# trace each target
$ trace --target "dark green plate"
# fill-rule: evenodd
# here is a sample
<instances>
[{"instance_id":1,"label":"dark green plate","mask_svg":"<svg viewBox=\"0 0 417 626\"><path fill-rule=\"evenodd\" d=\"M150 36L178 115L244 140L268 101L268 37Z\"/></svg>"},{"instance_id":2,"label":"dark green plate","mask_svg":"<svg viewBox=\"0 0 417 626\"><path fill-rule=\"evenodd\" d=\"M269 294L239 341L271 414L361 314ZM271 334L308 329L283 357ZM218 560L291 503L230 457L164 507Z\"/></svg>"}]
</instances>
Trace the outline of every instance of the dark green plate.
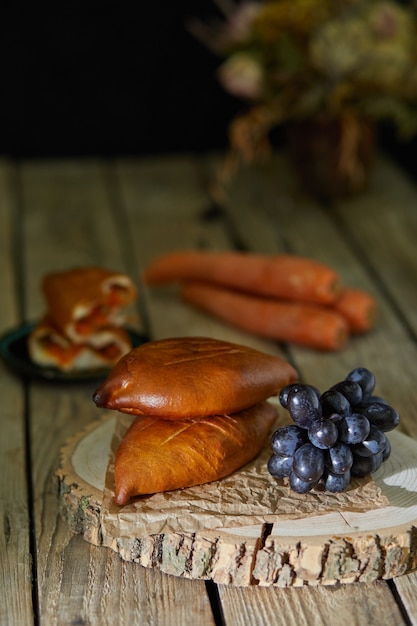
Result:
<instances>
[{"instance_id":1,"label":"dark green plate","mask_svg":"<svg viewBox=\"0 0 417 626\"><path fill-rule=\"evenodd\" d=\"M22 376L27 376L31 378L39 378L50 381L65 382L77 382L102 379L106 377L111 370L108 368L98 368L74 372L65 372L53 367L42 367L33 362L29 356L27 344L28 336L34 327L36 322L27 322L3 334L0 339L0 355L9 367ZM126 328L134 348L150 340L146 335L143 335L130 328Z\"/></svg>"}]
</instances>

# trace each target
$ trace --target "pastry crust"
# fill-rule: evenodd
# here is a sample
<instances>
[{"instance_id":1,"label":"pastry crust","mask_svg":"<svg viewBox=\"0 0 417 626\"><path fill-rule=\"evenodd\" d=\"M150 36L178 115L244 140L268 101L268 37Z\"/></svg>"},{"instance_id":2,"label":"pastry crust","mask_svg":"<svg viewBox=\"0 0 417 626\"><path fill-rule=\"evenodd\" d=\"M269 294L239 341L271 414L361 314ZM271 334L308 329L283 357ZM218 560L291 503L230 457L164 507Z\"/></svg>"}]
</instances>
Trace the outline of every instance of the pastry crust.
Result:
<instances>
[{"instance_id":1,"label":"pastry crust","mask_svg":"<svg viewBox=\"0 0 417 626\"><path fill-rule=\"evenodd\" d=\"M247 463L258 455L277 417L277 410L269 403L265 401L236 414L226 415L217 415L198 420L174 421L163 420L148 416L137 416L122 440L115 456L115 501L117 505L125 505L135 496L173 490L211 482L227 476Z\"/></svg>"},{"instance_id":2,"label":"pastry crust","mask_svg":"<svg viewBox=\"0 0 417 626\"><path fill-rule=\"evenodd\" d=\"M74 343L84 343L86 338L100 328L108 326L120 326L125 322L123 308L135 301L138 291L129 276L103 268L95 267L82 267L60 272L47 274L42 281L42 288L47 304L48 312L56 327Z\"/></svg>"},{"instance_id":3,"label":"pastry crust","mask_svg":"<svg viewBox=\"0 0 417 626\"><path fill-rule=\"evenodd\" d=\"M196 419L213 415L235 413L277 394L282 387L298 379L297 372L286 360L241 345L204 337L182 337L149 342L133 350L119 361L103 384L98 388L93 397L97 406L132 414L143 414L168 420Z\"/></svg>"},{"instance_id":4,"label":"pastry crust","mask_svg":"<svg viewBox=\"0 0 417 626\"><path fill-rule=\"evenodd\" d=\"M45 316L35 327L28 337L28 351L33 362L43 367L55 367L65 372L86 370L103 367L110 368L123 356L131 350L132 346L129 335L124 329L113 327L103 329L97 332L83 344L73 343L57 329L49 317Z\"/></svg>"}]
</instances>

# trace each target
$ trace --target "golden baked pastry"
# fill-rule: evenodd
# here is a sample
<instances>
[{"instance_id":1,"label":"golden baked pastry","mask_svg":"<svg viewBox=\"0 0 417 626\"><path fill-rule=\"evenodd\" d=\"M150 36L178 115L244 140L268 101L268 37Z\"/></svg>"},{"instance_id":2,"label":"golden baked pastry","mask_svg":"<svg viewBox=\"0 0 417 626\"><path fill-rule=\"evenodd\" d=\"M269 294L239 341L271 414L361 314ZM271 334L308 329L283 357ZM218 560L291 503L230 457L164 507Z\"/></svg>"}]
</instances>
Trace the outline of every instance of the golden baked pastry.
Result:
<instances>
[{"instance_id":1,"label":"golden baked pastry","mask_svg":"<svg viewBox=\"0 0 417 626\"><path fill-rule=\"evenodd\" d=\"M137 416L122 440L116 453L115 462L115 501L117 505L125 505L135 496L173 490L214 481L227 476L247 463L258 455L277 417L277 410L269 403L266 400L236 414L226 415L217 415L196 420L191 419L175 421L164 420L148 416Z\"/></svg>"},{"instance_id":2,"label":"golden baked pastry","mask_svg":"<svg viewBox=\"0 0 417 626\"><path fill-rule=\"evenodd\" d=\"M148 342L132 350L117 363L101 386L95 392L93 398L97 406L132 414L143 414L167 420L190 419L238 412L278 393L282 387L297 380L297 372L286 360L245 346L204 337L181 337Z\"/></svg>"},{"instance_id":3,"label":"golden baked pastry","mask_svg":"<svg viewBox=\"0 0 417 626\"><path fill-rule=\"evenodd\" d=\"M121 326L124 322L124 308L135 300L137 296L137 290L129 276L106 269L97 267L81 267L64 271L47 274L42 281L42 288L47 304L48 313L55 326L74 343L84 343L86 338L101 328L108 326Z\"/></svg>"}]
</instances>

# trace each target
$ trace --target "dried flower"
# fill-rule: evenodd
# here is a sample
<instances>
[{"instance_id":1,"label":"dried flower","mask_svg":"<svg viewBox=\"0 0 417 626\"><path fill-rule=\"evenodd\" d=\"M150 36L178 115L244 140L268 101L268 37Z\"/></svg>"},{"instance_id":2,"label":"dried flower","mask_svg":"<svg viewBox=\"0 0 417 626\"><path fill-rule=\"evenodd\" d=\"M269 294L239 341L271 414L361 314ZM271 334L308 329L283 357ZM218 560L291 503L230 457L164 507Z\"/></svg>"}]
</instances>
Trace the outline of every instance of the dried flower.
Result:
<instances>
[{"instance_id":1,"label":"dried flower","mask_svg":"<svg viewBox=\"0 0 417 626\"><path fill-rule=\"evenodd\" d=\"M417 133L417 3L391 0L262 0L234 4L224 12L224 20L214 27L201 28L196 34L214 51L223 58L218 74L223 87L232 94L250 102L250 108L231 124L230 137L232 149L246 160L265 153L265 138L274 125L296 119L306 119L319 116L340 117L363 115L378 120L392 120L401 134L411 136Z\"/></svg>"},{"instance_id":2,"label":"dried flower","mask_svg":"<svg viewBox=\"0 0 417 626\"><path fill-rule=\"evenodd\" d=\"M261 98L263 89L263 69L259 63L254 57L243 52L236 52L228 58L219 71L219 79L224 88L233 95L251 100L256 100Z\"/></svg>"}]
</instances>

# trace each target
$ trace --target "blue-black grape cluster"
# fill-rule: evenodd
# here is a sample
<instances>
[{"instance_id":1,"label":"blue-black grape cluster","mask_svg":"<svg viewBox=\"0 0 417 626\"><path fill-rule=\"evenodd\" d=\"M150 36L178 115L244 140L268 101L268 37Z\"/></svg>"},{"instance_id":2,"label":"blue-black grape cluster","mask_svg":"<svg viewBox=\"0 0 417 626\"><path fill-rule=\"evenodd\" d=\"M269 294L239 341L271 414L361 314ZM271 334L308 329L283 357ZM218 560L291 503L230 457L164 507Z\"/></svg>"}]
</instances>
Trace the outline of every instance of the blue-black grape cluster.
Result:
<instances>
[{"instance_id":1,"label":"blue-black grape cluster","mask_svg":"<svg viewBox=\"0 0 417 626\"><path fill-rule=\"evenodd\" d=\"M290 488L297 493L306 493L320 483L328 492L339 492L347 490L352 476L363 477L375 472L390 455L391 447L385 433L395 428L399 423L399 414L381 397L374 395L375 377L367 368L359 367L350 372L345 379L322 393L312 385L297 383L288 385L281 390L279 398L281 405L288 410L294 424L284 426L275 431L270 439L273 453L268 462L268 471L275 478L288 477Z\"/></svg>"}]
</instances>

